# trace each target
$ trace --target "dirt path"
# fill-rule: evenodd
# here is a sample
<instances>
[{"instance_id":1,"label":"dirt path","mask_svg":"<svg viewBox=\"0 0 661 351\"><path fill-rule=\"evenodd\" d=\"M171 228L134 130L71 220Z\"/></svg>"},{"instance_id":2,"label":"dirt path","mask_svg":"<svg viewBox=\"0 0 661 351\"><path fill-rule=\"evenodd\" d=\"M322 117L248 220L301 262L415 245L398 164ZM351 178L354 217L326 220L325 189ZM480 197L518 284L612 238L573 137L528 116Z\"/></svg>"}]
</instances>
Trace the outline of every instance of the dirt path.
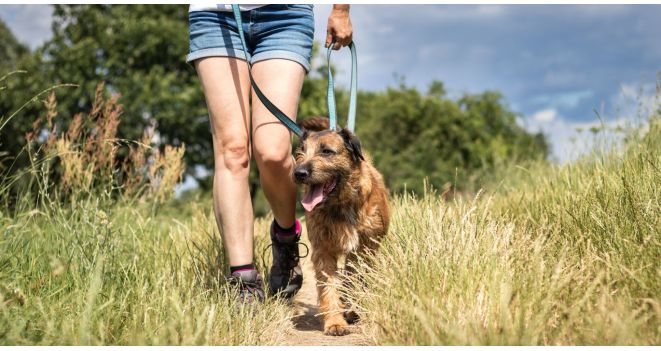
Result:
<instances>
[{"instance_id":1,"label":"dirt path","mask_svg":"<svg viewBox=\"0 0 661 351\"><path fill-rule=\"evenodd\" d=\"M351 326L351 334L343 336L327 336L323 334L323 326L321 316L314 316L318 313L316 284L314 272L310 258L310 254L307 257L302 259L304 282L303 286L294 299L295 316L292 320L294 327L293 332L287 335L283 345L322 345L326 346L331 345L373 345L370 339L364 334L363 327L360 322ZM304 232L303 241L308 242Z\"/></svg>"}]
</instances>

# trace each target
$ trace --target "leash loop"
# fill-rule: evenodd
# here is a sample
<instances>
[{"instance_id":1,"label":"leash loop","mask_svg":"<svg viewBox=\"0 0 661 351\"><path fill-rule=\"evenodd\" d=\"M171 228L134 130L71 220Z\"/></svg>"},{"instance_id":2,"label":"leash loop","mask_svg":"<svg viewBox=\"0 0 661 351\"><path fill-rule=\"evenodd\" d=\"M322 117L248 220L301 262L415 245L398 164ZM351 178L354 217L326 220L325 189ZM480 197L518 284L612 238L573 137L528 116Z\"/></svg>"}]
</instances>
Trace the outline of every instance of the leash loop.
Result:
<instances>
[{"instance_id":1,"label":"leash loop","mask_svg":"<svg viewBox=\"0 0 661 351\"><path fill-rule=\"evenodd\" d=\"M351 132L355 132L355 123L357 99L357 55L355 45L352 41L349 45L351 53L351 74L350 97L349 109L347 117L347 127ZM333 41L329 46L327 50L328 81L327 94L330 130L334 130L337 129L337 116L334 89L334 82L330 65L332 49L335 42Z\"/></svg>"}]
</instances>

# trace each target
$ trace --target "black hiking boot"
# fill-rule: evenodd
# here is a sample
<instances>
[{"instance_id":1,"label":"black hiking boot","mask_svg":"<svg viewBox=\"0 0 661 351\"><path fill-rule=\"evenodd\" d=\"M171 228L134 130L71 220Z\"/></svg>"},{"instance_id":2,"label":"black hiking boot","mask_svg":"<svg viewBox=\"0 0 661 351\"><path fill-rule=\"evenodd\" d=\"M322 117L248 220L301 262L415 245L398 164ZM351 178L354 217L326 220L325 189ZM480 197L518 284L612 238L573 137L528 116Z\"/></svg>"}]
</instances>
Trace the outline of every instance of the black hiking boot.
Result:
<instances>
[{"instance_id":1,"label":"black hiking boot","mask_svg":"<svg viewBox=\"0 0 661 351\"><path fill-rule=\"evenodd\" d=\"M263 280L258 271L253 269L254 270L245 270L232 273L230 277L228 277L228 283L233 286L237 286L239 289L239 294L238 296L239 302L250 304L256 302L264 302L265 298L265 295L263 287Z\"/></svg>"},{"instance_id":2,"label":"black hiking boot","mask_svg":"<svg viewBox=\"0 0 661 351\"><path fill-rule=\"evenodd\" d=\"M295 222L295 234L281 235L281 231L274 220L270 229L271 244L273 261L270 272L269 279L270 294L277 297L290 298L294 296L302 286L303 280L302 270L299 263L300 259L307 256L307 251L304 256L300 256L298 247L301 233L301 224L297 219Z\"/></svg>"}]
</instances>

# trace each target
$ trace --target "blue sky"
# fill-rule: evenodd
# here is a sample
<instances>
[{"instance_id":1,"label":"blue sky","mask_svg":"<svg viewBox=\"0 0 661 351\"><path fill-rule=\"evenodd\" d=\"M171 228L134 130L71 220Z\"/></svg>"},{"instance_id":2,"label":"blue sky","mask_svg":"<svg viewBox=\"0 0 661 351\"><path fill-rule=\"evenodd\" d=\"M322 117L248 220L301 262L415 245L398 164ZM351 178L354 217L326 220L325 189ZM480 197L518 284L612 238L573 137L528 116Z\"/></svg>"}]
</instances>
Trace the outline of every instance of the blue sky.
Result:
<instances>
[{"instance_id":1,"label":"blue sky","mask_svg":"<svg viewBox=\"0 0 661 351\"><path fill-rule=\"evenodd\" d=\"M576 127L585 129L600 123L594 111L598 110L610 125L634 118L639 105L643 110L653 108L656 74L661 71L661 5L361 5L353 5L351 13L359 59L359 88L370 90L381 90L397 82L397 76L403 76L408 84L425 90L434 78L443 81L451 97L457 97L466 92L474 93L492 89L503 92L511 108L521 114L521 124L531 131L544 131L553 143L553 157L562 162L572 159L593 142L587 133L576 132ZM19 39L34 48L49 37L51 11L48 5L0 5L0 18L6 22ZM316 39L323 42L330 5L316 5ZM349 57L345 51L334 56L334 63L339 67L338 84L346 84L348 79Z\"/></svg>"}]
</instances>

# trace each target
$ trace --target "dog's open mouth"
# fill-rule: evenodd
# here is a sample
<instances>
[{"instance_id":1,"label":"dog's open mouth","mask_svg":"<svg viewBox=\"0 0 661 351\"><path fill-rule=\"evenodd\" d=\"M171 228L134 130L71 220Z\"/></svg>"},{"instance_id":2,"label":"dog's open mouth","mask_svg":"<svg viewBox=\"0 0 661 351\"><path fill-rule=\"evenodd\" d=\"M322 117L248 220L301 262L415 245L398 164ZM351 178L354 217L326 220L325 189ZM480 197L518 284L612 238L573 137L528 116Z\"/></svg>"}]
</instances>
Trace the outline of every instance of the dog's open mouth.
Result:
<instances>
[{"instance_id":1,"label":"dog's open mouth","mask_svg":"<svg viewBox=\"0 0 661 351\"><path fill-rule=\"evenodd\" d=\"M311 212L316 206L324 201L330 193L334 190L337 183L337 179L333 178L325 183L317 184L310 184L301 202L306 211Z\"/></svg>"}]
</instances>

